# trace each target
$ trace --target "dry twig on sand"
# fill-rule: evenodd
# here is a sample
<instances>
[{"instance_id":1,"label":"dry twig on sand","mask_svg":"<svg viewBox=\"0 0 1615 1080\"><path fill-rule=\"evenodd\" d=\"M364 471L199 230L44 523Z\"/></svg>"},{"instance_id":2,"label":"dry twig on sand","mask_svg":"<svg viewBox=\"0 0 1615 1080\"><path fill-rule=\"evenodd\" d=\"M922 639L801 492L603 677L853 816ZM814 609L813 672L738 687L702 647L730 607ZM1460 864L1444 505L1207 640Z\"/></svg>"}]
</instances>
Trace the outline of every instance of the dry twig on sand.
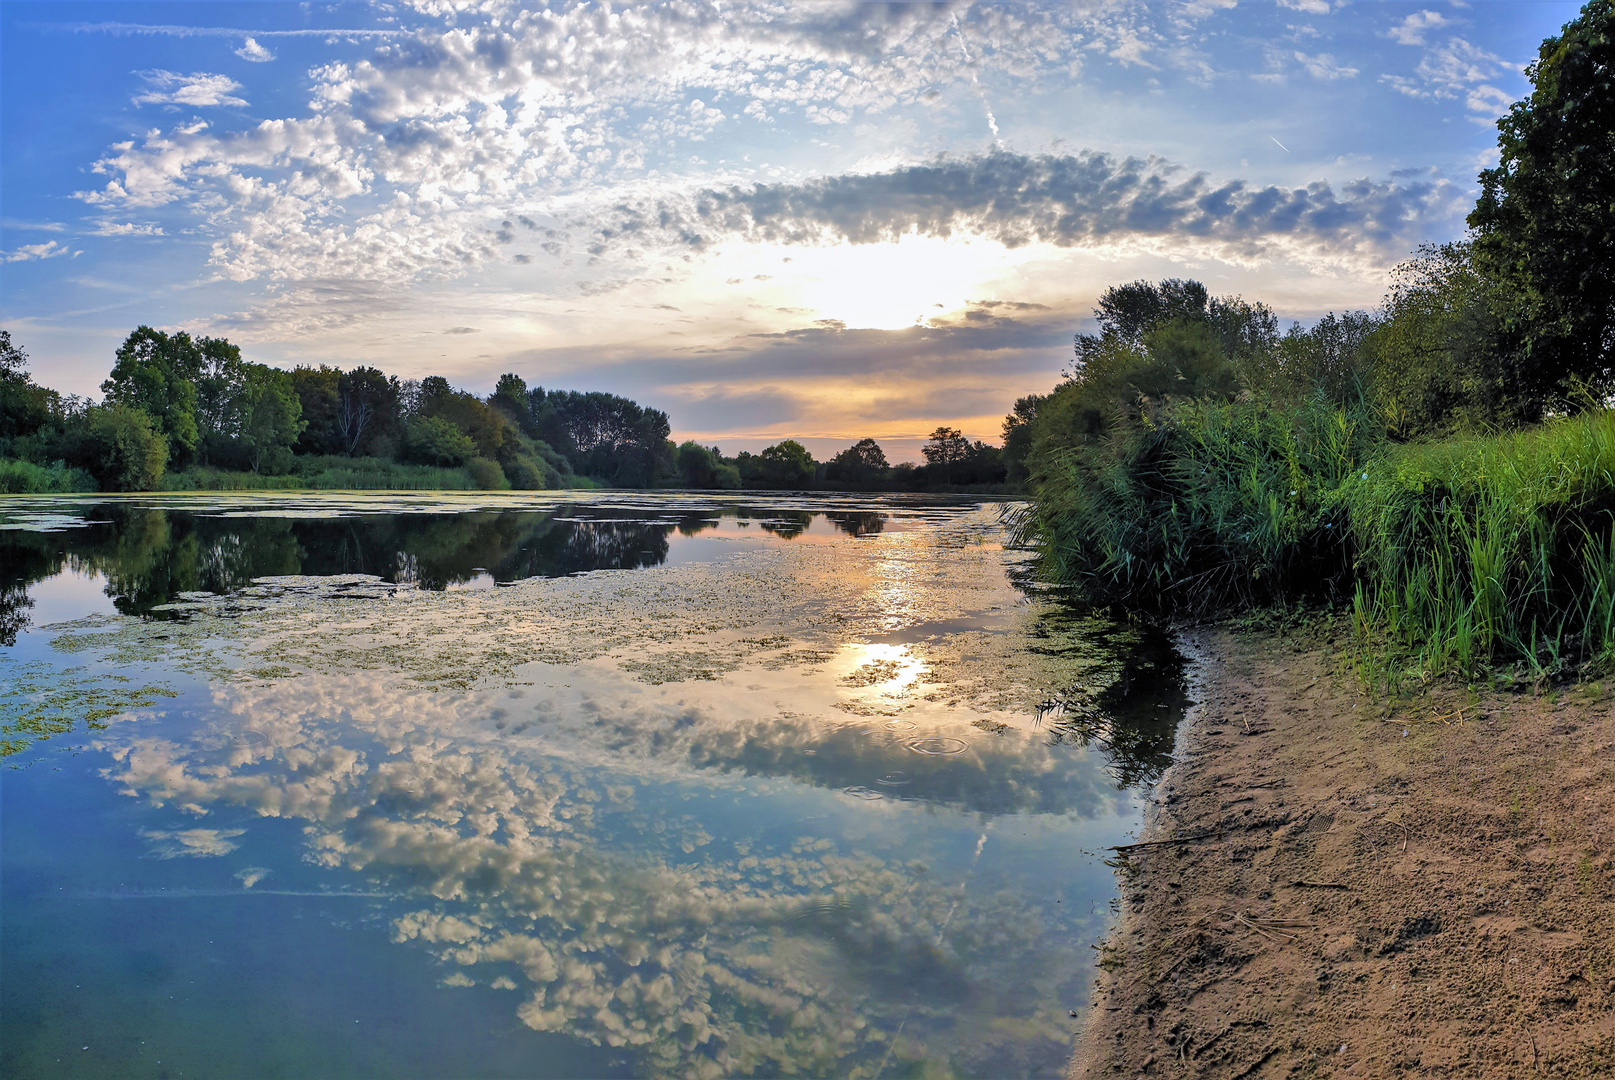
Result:
<instances>
[{"instance_id":1,"label":"dry twig on sand","mask_svg":"<svg viewBox=\"0 0 1615 1080\"><path fill-rule=\"evenodd\" d=\"M1211 830L1206 832L1186 837L1152 841L1138 842L1130 844L1112 846L1107 849L1121 853L1142 849L1186 843L1221 835L1220 830Z\"/></svg>"}]
</instances>

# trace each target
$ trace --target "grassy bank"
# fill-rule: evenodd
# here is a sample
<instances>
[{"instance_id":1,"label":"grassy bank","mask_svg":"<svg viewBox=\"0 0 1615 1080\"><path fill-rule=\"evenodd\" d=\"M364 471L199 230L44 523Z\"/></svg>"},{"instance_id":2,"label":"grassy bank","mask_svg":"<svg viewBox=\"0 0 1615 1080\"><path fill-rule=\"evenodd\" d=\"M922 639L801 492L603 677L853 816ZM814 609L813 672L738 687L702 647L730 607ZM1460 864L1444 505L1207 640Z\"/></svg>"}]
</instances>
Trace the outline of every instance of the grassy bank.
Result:
<instances>
[{"instance_id":1,"label":"grassy bank","mask_svg":"<svg viewBox=\"0 0 1615 1080\"><path fill-rule=\"evenodd\" d=\"M167 474L162 478L161 489L169 491L207 490L327 490L358 489L413 490L475 490L482 486L468 467L448 468L402 464L384 459L311 456L296 459L295 471L285 475L267 475L197 466Z\"/></svg>"},{"instance_id":2,"label":"grassy bank","mask_svg":"<svg viewBox=\"0 0 1615 1080\"><path fill-rule=\"evenodd\" d=\"M1240 400L1229 403L1190 402L1089 443L1046 447L1034 476L1034 506L1020 523L1023 535L1040 549L1047 572L1093 602L1122 604L1171 616L1198 616L1261 605L1305 603L1348 609L1357 627L1359 663L1366 678L1391 684L1449 673L1471 676L1500 663L1537 678L1581 665L1615 666L1615 412L1600 410L1501 435L1473 435L1419 444L1390 443L1366 411L1311 402L1287 409Z\"/></svg>"},{"instance_id":3,"label":"grassy bank","mask_svg":"<svg viewBox=\"0 0 1615 1080\"><path fill-rule=\"evenodd\" d=\"M0 494L55 493L89 492L97 490L96 481L83 470L71 468L60 461L47 466L14 459L0 458Z\"/></svg>"}]
</instances>

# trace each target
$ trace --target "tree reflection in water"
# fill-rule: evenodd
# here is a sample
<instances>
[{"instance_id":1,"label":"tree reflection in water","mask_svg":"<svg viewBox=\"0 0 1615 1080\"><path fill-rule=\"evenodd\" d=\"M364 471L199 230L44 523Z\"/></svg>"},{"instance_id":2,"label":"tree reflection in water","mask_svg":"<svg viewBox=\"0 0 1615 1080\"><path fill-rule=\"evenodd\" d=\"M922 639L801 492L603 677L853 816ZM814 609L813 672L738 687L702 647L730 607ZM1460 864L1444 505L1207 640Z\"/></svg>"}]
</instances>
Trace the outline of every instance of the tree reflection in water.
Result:
<instances>
[{"instance_id":1,"label":"tree reflection in water","mask_svg":"<svg viewBox=\"0 0 1615 1080\"><path fill-rule=\"evenodd\" d=\"M502 582L596 571L648 568L666 562L671 532L691 538L722 527L727 520L743 526L754 520L769 534L786 540L802 536L818 516L853 537L880 533L887 515L879 512L808 512L735 505L650 519L643 510L599 508L538 511L475 511L441 515L369 513L326 518L240 517L109 503L86 506L80 526L53 532L0 531L0 643L11 644L28 620L27 586L59 573L66 566L107 577L107 592L120 613L146 616L188 592L231 593L262 577L368 574L389 582L440 591L486 574Z\"/></svg>"}]
</instances>

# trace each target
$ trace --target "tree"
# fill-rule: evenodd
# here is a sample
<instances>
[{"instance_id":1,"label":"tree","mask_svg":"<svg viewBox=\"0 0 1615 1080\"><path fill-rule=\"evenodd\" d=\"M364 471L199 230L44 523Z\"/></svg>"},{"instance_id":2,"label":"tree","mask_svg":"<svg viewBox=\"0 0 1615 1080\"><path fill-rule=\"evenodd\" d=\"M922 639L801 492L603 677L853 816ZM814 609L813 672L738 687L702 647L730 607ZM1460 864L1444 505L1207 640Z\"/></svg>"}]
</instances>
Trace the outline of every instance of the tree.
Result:
<instances>
[{"instance_id":1,"label":"tree","mask_svg":"<svg viewBox=\"0 0 1615 1080\"><path fill-rule=\"evenodd\" d=\"M333 424L342 452L349 456L356 456L363 450L374 449L392 434L399 420L400 383L396 377L390 377L374 367L360 366L338 377Z\"/></svg>"},{"instance_id":2,"label":"tree","mask_svg":"<svg viewBox=\"0 0 1615 1080\"><path fill-rule=\"evenodd\" d=\"M116 363L102 387L108 401L144 411L166 438L171 461L180 462L198 446L196 381L201 377L205 359L200 344L183 331L170 335L143 325L132 332L116 352Z\"/></svg>"},{"instance_id":3,"label":"tree","mask_svg":"<svg viewBox=\"0 0 1615 1080\"><path fill-rule=\"evenodd\" d=\"M742 468L742 478L752 485L771 488L800 490L811 486L815 472L815 461L804 446L794 440L786 440L767 448L754 458L750 458L751 476L746 476L747 469Z\"/></svg>"},{"instance_id":4,"label":"tree","mask_svg":"<svg viewBox=\"0 0 1615 1080\"><path fill-rule=\"evenodd\" d=\"M158 431L151 417L142 410L120 402L89 409L86 416L86 437L82 445L84 457L77 463L88 470L104 490L129 491L153 491L161 480L170 453L167 439Z\"/></svg>"},{"instance_id":5,"label":"tree","mask_svg":"<svg viewBox=\"0 0 1615 1080\"><path fill-rule=\"evenodd\" d=\"M1503 328L1516 339L1523 354L1520 366L1538 400L1563 399L1571 379L1582 379L1606 391L1615 383L1615 8L1610 0L1591 0L1557 37L1542 42L1537 60L1526 70L1534 91L1499 120L1499 165L1480 174L1482 192L1469 218L1479 268L1504 286Z\"/></svg>"},{"instance_id":6,"label":"tree","mask_svg":"<svg viewBox=\"0 0 1615 1080\"><path fill-rule=\"evenodd\" d=\"M285 472L291 468L292 447L303 429L300 400L287 373L259 365L253 365L248 380L251 387L251 407L242 435L253 471Z\"/></svg>"},{"instance_id":7,"label":"tree","mask_svg":"<svg viewBox=\"0 0 1615 1080\"><path fill-rule=\"evenodd\" d=\"M939 474L943 483L952 483L955 469L970 453L971 443L959 429L942 426L932 432L922 450L929 467Z\"/></svg>"},{"instance_id":8,"label":"tree","mask_svg":"<svg viewBox=\"0 0 1615 1080\"><path fill-rule=\"evenodd\" d=\"M196 379L196 417L198 432L198 457L205 465L231 441L240 439L251 412L252 393L247 376L247 366L241 359L240 349L223 338L202 338L196 341L202 360Z\"/></svg>"},{"instance_id":9,"label":"tree","mask_svg":"<svg viewBox=\"0 0 1615 1080\"><path fill-rule=\"evenodd\" d=\"M8 330L0 330L0 454L11 450L16 439L33 435L48 423L58 400L56 392L35 384L28 372L28 356L22 348L13 344Z\"/></svg>"},{"instance_id":10,"label":"tree","mask_svg":"<svg viewBox=\"0 0 1615 1080\"><path fill-rule=\"evenodd\" d=\"M884 479L890 468L887 458L876 440L865 437L834 456L826 467L826 478L835 482L860 487L873 485Z\"/></svg>"},{"instance_id":11,"label":"tree","mask_svg":"<svg viewBox=\"0 0 1615 1080\"><path fill-rule=\"evenodd\" d=\"M698 489L731 489L740 487L740 478L735 466L723 461L717 447L704 447L690 439L678 446L675 459L680 481L686 487Z\"/></svg>"},{"instance_id":12,"label":"tree","mask_svg":"<svg viewBox=\"0 0 1615 1080\"><path fill-rule=\"evenodd\" d=\"M1046 396L1033 394L1017 399L1003 423L1002 432L1003 437L1002 458L1008 479L1014 482L1024 481L1028 475L1025 462L1031 448L1035 421L1039 405L1046 400Z\"/></svg>"},{"instance_id":13,"label":"tree","mask_svg":"<svg viewBox=\"0 0 1615 1080\"><path fill-rule=\"evenodd\" d=\"M406 459L429 465L446 466L460 466L478 454L476 444L449 421L435 417L415 417L407 423L404 449Z\"/></svg>"},{"instance_id":14,"label":"tree","mask_svg":"<svg viewBox=\"0 0 1615 1080\"><path fill-rule=\"evenodd\" d=\"M529 392L529 409L535 419L537 436L570 460L574 471L621 487L644 487L655 483L659 476L673 473L674 447L667 441L671 428L666 412L646 408L626 398L602 392L548 391L538 388Z\"/></svg>"},{"instance_id":15,"label":"tree","mask_svg":"<svg viewBox=\"0 0 1615 1080\"><path fill-rule=\"evenodd\" d=\"M342 372L336 368L320 364L319 368L299 366L290 371L291 384L299 399L300 415L306 424L294 448L299 454L334 455L342 452L343 441L337 420Z\"/></svg>"},{"instance_id":16,"label":"tree","mask_svg":"<svg viewBox=\"0 0 1615 1080\"><path fill-rule=\"evenodd\" d=\"M1518 424L1540 418L1544 397L1532 374L1516 362L1516 352L1507 346L1499 318L1502 305L1498 284L1477 269L1470 244L1422 246L1417 256L1395 268L1381 317L1362 341L1367 389L1390 434L1399 439L1440 435L1466 423L1482 426ZM1312 342L1330 329L1326 319L1304 341Z\"/></svg>"}]
</instances>

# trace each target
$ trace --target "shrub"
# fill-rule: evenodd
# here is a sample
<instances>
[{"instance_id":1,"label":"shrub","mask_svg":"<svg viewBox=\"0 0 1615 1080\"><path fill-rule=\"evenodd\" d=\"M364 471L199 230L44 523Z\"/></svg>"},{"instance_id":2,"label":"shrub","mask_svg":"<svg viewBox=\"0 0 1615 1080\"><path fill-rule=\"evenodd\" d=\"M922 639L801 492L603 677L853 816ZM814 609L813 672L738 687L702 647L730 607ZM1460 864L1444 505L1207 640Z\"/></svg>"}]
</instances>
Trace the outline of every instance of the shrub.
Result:
<instances>
[{"instance_id":1,"label":"shrub","mask_svg":"<svg viewBox=\"0 0 1615 1080\"><path fill-rule=\"evenodd\" d=\"M507 490L512 486L498 463L487 458L473 457L467 463L467 468L477 488L481 490Z\"/></svg>"},{"instance_id":2,"label":"shrub","mask_svg":"<svg viewBox=\"0 0 1615 1080\"><path fill-rule=\"evenodd\" d=\"M169 453L168 439L156 431L152 419L143 410L119 403L88 409L81 451L84 455L83 466L94 476L101 489L119 491L148 491L157 488L162 478Z\"/></svg>"}]
</instances>

